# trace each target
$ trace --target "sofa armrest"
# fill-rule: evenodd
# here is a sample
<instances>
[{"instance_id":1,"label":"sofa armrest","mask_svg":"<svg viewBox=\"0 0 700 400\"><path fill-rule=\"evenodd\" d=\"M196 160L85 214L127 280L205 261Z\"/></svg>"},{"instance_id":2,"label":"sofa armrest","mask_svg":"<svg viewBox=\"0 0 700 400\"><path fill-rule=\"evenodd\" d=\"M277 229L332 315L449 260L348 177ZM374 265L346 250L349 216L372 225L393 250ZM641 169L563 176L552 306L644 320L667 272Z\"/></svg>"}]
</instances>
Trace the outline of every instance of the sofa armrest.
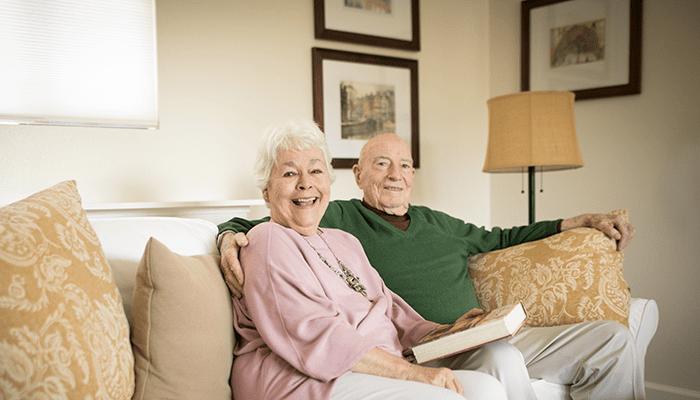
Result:
<instances>
[{"instance_id":1,"label":"sofa armrest","mask_svg":"<svg viewBox=\"0 0 700 400\"><path fill-rule=\"evenodd\" d=\"M629 325L631 331L635 339L639 356L643 359L646 354L647 348L657 329L659 320L659 312L657 303L652 299L632 298L630 306Z\"/></svg>"}]
</instances>

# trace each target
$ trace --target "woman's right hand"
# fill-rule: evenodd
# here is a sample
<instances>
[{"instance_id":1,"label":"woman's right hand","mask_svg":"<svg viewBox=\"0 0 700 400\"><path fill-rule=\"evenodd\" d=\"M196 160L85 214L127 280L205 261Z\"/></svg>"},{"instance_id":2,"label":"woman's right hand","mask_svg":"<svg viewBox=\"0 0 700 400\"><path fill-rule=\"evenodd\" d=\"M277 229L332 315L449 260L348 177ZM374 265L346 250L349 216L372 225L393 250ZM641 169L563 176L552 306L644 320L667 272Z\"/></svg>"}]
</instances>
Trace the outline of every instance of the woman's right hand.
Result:
<instances>
[{"instance_id":1,"label":"woman's right hand","mask_svg":"<svg viewBox=\"0 0 700 400\"><path fill-rule=\"evenodd\" d=\"M461 384L454 375L453 371L447 368L431 368L409 363L405 358L398 357L378 348L374 348L362 357L351 369L351 371L375 375L397 379L408 380L424 383L449 389L459 394L463 394L463 388Z\"/></svg>"},{"instance_id":2,"label":"woman's right hand","mask_svg":"<svg viewBox=\"0 0 700 400\"><path fill-rule=\"evenodd\" d=\"M241 298L243 293L244 274L238 258L238 252L240 247L244 247L248 245L248 240L245 234L241 233L226 232L222 238L219 250L221 255L220 268L225 281L231 293L238 298Z\"/></svg>"},{"instance_id":3,"label":"woman's right hand","mask_svg":"<svg viewBox=\"0 0 700 400\"><path fill-rule=\"evenodd\" d=\"M463 394L463 388L459 380L457 379L452 370L445 368L439 368L423 367L412 363L408 375L405 379L425 383L436 386L446 388L459 394Z\"/></svg>"}]
</instances>

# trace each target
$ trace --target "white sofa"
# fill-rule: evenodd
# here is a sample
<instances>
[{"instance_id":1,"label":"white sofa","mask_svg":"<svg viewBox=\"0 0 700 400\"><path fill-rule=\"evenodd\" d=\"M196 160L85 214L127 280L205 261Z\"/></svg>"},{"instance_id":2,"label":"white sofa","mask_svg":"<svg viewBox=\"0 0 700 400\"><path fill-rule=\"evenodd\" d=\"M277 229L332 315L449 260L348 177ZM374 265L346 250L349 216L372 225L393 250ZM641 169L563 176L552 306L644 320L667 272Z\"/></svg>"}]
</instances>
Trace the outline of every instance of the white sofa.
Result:
<instances>
[{"instance_id":1,"label":"white sofa","mask_svg":"<svg viewBox=\"0 0 700 400\"><path fill-rule=\"evenodd\" d=\"M102 247L111 267L122 297L125 311L130 323L133 323L132 308L132 300L137 270L149 238L153 237L175 253L185 256L202 255L218 256L215 240L217 228L214 223L201 219L193 218L151 217L112 218L88 217L100 240ZM647 347L656 331L658 320L658 309L654 300L632 298L629 322L631 330L636 340L642 364ZM533 383L539 399L569 399L567 386L537 380Z\"/></svg>"}]
</instances>

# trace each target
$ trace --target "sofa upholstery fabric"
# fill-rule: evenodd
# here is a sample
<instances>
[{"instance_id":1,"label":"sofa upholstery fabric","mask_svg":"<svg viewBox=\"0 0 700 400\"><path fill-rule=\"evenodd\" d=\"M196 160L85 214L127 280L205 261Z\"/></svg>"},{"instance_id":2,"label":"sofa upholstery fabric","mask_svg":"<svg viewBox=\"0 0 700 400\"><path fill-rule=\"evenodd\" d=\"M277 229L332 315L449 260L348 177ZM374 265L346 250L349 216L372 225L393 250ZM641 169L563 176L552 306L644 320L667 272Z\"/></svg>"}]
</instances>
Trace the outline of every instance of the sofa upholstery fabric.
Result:
<instances>
[{"instance_id":1,"label":"sofa upholstery fabric","mask_svg":"<svg viewBox=\"0 0 700 400\"><path fill-rule=\"evenodd\" d=\"M213 222L196 218L154 217L134 216L129 206L117 217L102 217L92 214L87 222L74 181L67 181L0 209L0 399L129 399L137 388L134 398L230 398L229 377L234 341L229 293L218 270L217 227ZM653 300L637 298L631 301L629 323L640 354L640 368L659 321L658 308ZM539 400L558 400L568 397L568 386L540 380L532 383ZM133 354L123 309L131 310L132 294L134 307L131 321ZM134 374L134 352L139 360Z\"/></svg>"}]
</instances>

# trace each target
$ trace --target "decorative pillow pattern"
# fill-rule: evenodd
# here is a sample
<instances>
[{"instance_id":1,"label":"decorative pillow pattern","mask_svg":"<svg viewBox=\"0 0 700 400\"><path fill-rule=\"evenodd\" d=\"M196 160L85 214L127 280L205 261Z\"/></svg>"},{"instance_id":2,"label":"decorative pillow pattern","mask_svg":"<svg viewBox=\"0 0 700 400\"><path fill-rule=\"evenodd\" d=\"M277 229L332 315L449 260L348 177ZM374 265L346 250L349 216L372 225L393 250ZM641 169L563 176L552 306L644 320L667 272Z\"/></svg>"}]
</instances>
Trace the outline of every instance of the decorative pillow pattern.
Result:
<instances>
[{"instance_id":1,"label":"decorative pillow pattern","mask_svg":"<svg viewBox=\"0 0 700 400\"><path fill-rule=\"evenodd\" d=\"M561 233L539 241L527 243L496 251L472 256L469 262L469 272L481 307L488 310L507 304L522 301L528 313L527 326L552 326L597 320L609 320L618 321L628 326L630 294L623 276L623 253L617 251L615 241L596 229L588 228L578 228ZM626 216L626 209L612 213Z\"/></svg>"},{"instance_id":2,"label":"decorative pillow pattern","mask_svg":"<svg viewBox=\"0 0 700 400\"><path fill-rule=\"evenodd\" d=\"M129 337L129 330L120 297L96 235L87 219L74 181L66 181L0 209L0 330L0 399L130 399L134 389L134 362Z\"/></svg>"},{"instance_id":3,"label":"decorative pillow pattern","mask_svg":"<svg viewBox=\"0 0 700 400\"><path fill-rule=\"evenodd\" d=\"M136 385L134 399L231 399L230 376L233 359L234 336L232 304L230 294L219 269L219 256L206 255L186 256L175 254L156 239L150 238L137 272L132 311L133 329L132 333L136 370Z\"/></svg>"}]
</instances>

